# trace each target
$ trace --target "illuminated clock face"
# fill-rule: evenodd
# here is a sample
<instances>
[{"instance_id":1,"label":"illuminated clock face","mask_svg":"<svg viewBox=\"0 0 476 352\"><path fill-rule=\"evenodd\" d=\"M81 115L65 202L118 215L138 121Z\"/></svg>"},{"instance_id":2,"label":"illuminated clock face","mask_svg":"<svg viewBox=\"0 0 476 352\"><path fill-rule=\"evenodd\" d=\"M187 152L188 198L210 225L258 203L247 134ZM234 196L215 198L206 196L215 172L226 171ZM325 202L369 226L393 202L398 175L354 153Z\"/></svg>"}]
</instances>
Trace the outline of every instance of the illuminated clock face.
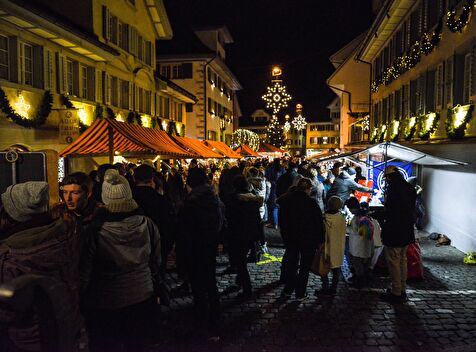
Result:
<instances>
[{"instance_id":1,"label":"illuminated clock face","mask_svg":"<svg viewBox=\"0 0 476 352\"><path fill-rule=\"evenodd\" d=\"M281 96L279 94L275 94L273 97L273 99L275 102L279 102L281 100Z\"/></svg>"}]
</instances>

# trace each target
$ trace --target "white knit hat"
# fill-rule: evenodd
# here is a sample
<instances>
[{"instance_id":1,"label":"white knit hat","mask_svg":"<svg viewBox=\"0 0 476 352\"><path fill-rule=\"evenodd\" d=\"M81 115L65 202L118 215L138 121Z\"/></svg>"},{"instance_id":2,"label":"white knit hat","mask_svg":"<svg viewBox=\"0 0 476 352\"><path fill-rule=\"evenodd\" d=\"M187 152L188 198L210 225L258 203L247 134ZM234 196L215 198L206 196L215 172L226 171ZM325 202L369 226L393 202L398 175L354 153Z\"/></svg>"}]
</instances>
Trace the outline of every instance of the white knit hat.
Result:
<instances>
[{"instance_id":1,"label":"white knit hat","mask_svg":"<svg viewBox=\"0 0 476 352\"><path fill-rule=\"evenodd\" d=\"M120 175L118 171L114 169L108 169L105 174L102 186L102 199L107 209L111 212L115 213L126 212L131 212L139 207L132 197L132 191L126 178Z\"/></svg>"},{"instance_id":2,"label":"white knit hat","mask_svg":"<svg viewBox=\"0 0 476 352\"><path fill-rule=\"evenodd\" d=\"M19 222L25 222L31 220L35 214L45 213L48 211L49 195L49 187L47 182L39 181L28 181L30 182L21 183L9 186L1 196L2 202L6 211L10 217Z\"/></svg>"}]
</instances>

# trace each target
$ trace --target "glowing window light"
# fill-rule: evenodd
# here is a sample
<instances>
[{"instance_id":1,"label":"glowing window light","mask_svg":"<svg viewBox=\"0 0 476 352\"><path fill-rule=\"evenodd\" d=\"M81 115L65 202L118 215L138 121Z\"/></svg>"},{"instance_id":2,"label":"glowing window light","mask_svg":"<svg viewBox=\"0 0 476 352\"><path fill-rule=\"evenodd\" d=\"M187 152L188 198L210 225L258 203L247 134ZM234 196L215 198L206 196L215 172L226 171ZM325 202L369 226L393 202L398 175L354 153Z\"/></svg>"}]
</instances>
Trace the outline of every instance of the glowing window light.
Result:
<instances>
[{"instance_id":1,"label":"glowing window light","mask_svg":"<svg viewBox=\"0 0 476 352\"><path fill-rule=\"evenodd\" d=\"M151 120L148 115L143 115L142 114L141 119L142 126L147 128L151 127Z\"/></svg>"},{"instance_id":2,"label":"glowing window light","mask_svg":"<svg viewBox=\"0 0 476 352\"><path fill-rule=\"evenodd\" d=\"M454 115L455 117L453 125L456 128L460 127L464 120L467 114L467 108L464 108L460 106L458 106Z\"/></svg>"},{"instance_id":3,"label":"glowing window light","mask_svg":"<svg viewBox=\"0 0 476 352\"><path fill-rule=\"evenodd\" d=\"M125 120L123 116L119 113L116 115L116 120L121 122L125 122Z\"/></svg>"},{"instance_id":4,"label":"glowing window light","mask_svg":"<svg viewBox=\"0 0 476 352\"><path fill-rule=\"evenodd\" d=\"M28 110L29 111L31 107L31 106L25 102L23 95L20 95L18 101L14 104L17 112L20 116L27 118L29 118Z\"/></svg>"},{"instance_id":5,"label":"glowing window light","mask_svg":"<svg viewBox=\"0 0 476 352\"><path fill-rule=\"evenodd\" d=\"M88 116L86 112L83 108L80 108L78 111L78 115L80 120L83 124L87 124L88 120Z\"/></svg>"},{"instance_id":6,"label":"glowing window light","mask_svg":"<svg viewBox=\"0 0 476 352\"><path fill-rule=\"evenodd\" d=\"M397 134L398 136L400 121L398 121L394 120L393 123L392 135L396 136Z\"/></svg>"},{"instance_id":7,"label":"glowing window light","mask_svg":"<svg viewBox=\"0 0 476 352\"><path fill-rule=\"evenodd\" d=\"M163 120L165 121L162 121L162 127L165 132L167 129L167 125L168 127L167 121Z\"/></svg>"},{"instance_id":8,"label":"glowing window light","mask_svg":"<svg viewBox=\"0 0 476 352\"><path fill-rule=\"evenodd\" d=\"M426 130L430 130L436 117L436 113L429 113L427 117L425 123L425 128Z\"/></svg>"},{"instance_id":9,"label":"glowing window light","mask_svg":"<svg viewBox=\"0 0 476 352\"><path fill-rule=\"evenodd\" d=\"M415 126L416 122L416 117L414 116L412 116L409 121L409 127L412 128Z\"/></svg>"}]
</instances>

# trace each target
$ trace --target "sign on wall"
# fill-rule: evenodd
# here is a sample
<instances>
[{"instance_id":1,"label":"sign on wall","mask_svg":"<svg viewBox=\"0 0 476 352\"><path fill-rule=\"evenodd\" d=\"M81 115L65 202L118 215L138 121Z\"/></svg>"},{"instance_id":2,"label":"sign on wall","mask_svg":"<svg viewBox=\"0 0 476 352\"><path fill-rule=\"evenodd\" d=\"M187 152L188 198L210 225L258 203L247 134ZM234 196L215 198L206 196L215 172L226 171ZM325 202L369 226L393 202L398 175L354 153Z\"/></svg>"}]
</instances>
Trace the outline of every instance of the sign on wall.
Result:
<instances>
[{"instance_id":1,"label":"sign on wall","mask_svg":"<svg viewBox=\"0 0 476 352\"><path fill-rule=\"evenodd\" d=\"M59 143L65 144L69 144L79 136L79 124L78 109L62 109L58 110L59 116Z\"/></svg>"}]
</instances>

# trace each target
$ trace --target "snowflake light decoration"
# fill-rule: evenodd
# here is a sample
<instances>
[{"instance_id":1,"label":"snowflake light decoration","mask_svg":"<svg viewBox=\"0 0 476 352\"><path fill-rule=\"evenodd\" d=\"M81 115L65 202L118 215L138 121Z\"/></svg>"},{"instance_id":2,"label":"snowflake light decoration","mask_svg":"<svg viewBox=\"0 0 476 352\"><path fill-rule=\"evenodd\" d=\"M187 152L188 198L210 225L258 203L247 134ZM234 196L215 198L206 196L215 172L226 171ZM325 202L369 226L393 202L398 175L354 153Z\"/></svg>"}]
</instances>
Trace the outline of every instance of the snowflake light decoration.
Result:
<instances>
[{"instance_id":1,"label":"snowflake light decoration","mask_svg":"<svg viewBox=\"0 0 476 352\"><path fill-rule=\"evenodd\" d=\"M274 114L278 113L280 109L288 106L288 102L293 98L286 92L286 88L283 84L282 86L279 81L275 81L271 87L267 87L267 93L261 97L266 103L266 108L273 109Z\"/></svg>"},{"instance_id":2,"label":"snowflake light decoration","mask_svg":"<svg viewBox=\"0 0 476 352\"><path fill-rule=\"evenodd\" d=\"M291 130L291 125L289 121L287 121L283 126L283 128L286 133L289 132L290 128Z\"/></svg>"},{"instance_id":3,"label":"snowflake light decoration","mask_svg":"<svg viewBox=\"0 0 476 352\"><path fill-rule=\"evenodd\" d=\"M307 127L305 127L307 123L304 117L300 114L294 118L292 122L293 125L296 130L302 130L306 128Z\"/></svg>"}]
</instances>

